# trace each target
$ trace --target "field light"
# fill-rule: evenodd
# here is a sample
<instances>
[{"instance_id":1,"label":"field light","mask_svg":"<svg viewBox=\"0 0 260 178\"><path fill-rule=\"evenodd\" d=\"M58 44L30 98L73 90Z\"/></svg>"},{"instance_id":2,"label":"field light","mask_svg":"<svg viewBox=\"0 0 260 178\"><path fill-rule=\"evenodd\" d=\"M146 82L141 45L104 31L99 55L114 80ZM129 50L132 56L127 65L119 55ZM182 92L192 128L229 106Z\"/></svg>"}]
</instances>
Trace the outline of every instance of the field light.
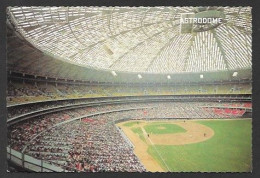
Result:
<instances>
[{"instance_id":1,"label":"field light","mask_svg":"<svg viewBox=\"0 0 260 178\"><path fill-rule=\"evenodd\" d=\"M111 72L113 76L117 76L116 72L114 71Z\"/></svg>"},{"instance_id":2,"label":"field light","mask_svg":"<svg viewBox=\"0 0 260 178\"><path fill-rule=\"evenodd\" d=\"M238 75L238 72L234 72L232 76L235 77Z\"/></svg>"}]
</instances>

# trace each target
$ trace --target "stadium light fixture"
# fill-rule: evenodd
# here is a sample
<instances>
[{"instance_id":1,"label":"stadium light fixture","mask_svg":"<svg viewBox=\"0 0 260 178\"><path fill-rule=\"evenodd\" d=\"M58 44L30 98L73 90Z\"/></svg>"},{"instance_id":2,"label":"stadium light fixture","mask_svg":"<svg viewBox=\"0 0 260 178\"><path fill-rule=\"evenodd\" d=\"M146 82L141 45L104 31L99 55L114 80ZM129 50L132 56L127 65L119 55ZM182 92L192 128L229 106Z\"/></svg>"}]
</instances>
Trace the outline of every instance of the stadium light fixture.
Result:
<instances>
[{"instance_id":1,"label":"stadium light fixture","mask_svg":"<svg viewBox=\"0 0 260 178\"><path fill-rule=\"evenodd\" d=\"M114 71L111 72L113 76L117 76L117 73Z\"/></svg>"},{"instance_id":2,"label":"stadium light fixture","mask_svg":"<svg viewBox=\"0 0 260 178\"><path fill-rule=\"evenodd\" d=\"M138 78L141 79L143 77L139 74L138 73Z\"/></svg>"},{"instance_id":3,"label":"stadium light fixture","mask_svg":"<svg viewBox=\"0 0 260 178\"><path fill-rule=\"evenodd\" d=\"M169 75L168 74L167 79L171 79L171 76Z\"/></svg>"},{"instance_id":4,"label":"stadium light fixture","mask_svg":"<svg viewBox=\"0 0 260 178\"><path fill-rule=\"evenodd\" d=\"M203 74L200 74L200 78L203 79L204 78Z\"/></svg>"},{"instance_id":5,"label":"stadium light fixture","mask_svg":"<svg viewBox=\"0 0 260 178\"><path fill-rule=\"evenodd\" d=\"M232 76L235 77L238 75L238 72L234 72Z\"/></svg>"}]
</instances>

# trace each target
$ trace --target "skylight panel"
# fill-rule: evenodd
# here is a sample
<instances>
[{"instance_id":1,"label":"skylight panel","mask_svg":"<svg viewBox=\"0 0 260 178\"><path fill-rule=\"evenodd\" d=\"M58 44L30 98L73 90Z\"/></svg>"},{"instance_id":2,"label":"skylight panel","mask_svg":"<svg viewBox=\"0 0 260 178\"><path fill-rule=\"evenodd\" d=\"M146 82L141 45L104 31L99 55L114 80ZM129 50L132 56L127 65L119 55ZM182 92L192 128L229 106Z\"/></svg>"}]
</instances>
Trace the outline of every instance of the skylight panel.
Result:
<instances>
[{"instance_id":1,"label":"skylight panel","mask_svg":"<svg viewBox=\"0 0 260 178\"><path fill-rule=\"evenodd\" d=\"M72 7L68 8L64 7L31 7L29 8L10 8L18 25L18 29L37 46L41 48L49 48L45 50L52 51L53 46L57 47L53 53L58 54L67 59L75 61L75 56L69 55L84 49L91 50L87 56L82 55L82 58L77 58L78 63L81 59L81 64L85 63L96 67L107 67L112 62L118 59L118 63L114 68L119 68L124 71L141 71L146 70L150 72L163 72L167 71L174 72L220 70L226 68L222 54L217 43L221 43L223 50L223 54L225 59L231 67L251 66L251 61L250 10L242 7L239 16L234 22L239 27L233 26L225 27L221 25L215 30L220 42L217 42L210 31L196 33L194 38L189 34L185 34L188 36L180 36L178 27L172 28L171 23L167 21L172 18L170 11L176 10L179 12L188 12L192 11L192 7L152 8L140 8L137 12L136 7L117 7L112 11L112 7ZM67 24L58 24L41 27L56 20L65 19L68 16L81 16L78 18L74 18ZM112 56L104 52L102 47L95 46L104 42L109 42L114 53ZM239 8L226 8L228 12L237 12ZM39 25L41 26L28 32L28 27ZM85 62L86 56L91 62L87 63ZM228 20L232 18L232 15L227 15ZM175 14L175 18L180 18L179 14ZM248 35L244 34L247 29L249 31ZM154 62L148 67L153 58ZM167 44L171 37L172 42ZM103 10L107 10L104 14ZM245 17L249 14L249 18ZM101 60L96 62L94 60ZM143 26L141 27L141 21ZM79 46L74 44L80 44Z\"/></svg>"}]
</instances>

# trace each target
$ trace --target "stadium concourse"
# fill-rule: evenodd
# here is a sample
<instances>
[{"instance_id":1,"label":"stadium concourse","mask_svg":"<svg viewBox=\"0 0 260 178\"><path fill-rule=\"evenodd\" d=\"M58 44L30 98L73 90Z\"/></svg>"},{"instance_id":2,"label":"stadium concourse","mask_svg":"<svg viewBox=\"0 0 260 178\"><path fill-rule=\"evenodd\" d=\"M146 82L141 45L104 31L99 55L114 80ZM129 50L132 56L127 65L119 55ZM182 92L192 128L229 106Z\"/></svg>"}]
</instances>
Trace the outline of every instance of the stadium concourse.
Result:
<instances>
[{"instance_id":1,"label":"stadium concourse","mask_svg":"<svg viewBox=\"0 0 260 178\"><path fill-rule=\"evenodd\" d=\"M35 7L8 7L7 12L7 65L8 81L6 94L8 135L7 158L9 165L8 170L12 172L19 170L41 172L138 172L151 171L135 153L135 146L117 125L125 121L162 120L186 120L199 119L203 120L218 119L252 118L252 90L251 35L252 31L251 18L251 8L247 7ZM223 19L217 24L198 24L194 22L189 25L180 22L185 15L192 14L193 18L213 17Z\"/></svg>"}]
</instances>

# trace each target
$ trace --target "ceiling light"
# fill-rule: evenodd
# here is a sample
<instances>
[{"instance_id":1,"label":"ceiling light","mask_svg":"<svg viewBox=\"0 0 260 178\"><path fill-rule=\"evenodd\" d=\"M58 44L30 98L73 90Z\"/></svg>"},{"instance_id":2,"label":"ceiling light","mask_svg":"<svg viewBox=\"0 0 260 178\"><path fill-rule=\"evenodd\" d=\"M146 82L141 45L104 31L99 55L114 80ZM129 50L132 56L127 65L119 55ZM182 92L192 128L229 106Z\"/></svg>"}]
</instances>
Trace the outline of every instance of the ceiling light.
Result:
<instances>
[{"instance_id":1,"label":"ceiling light","mask_svg":"<svg viewBox=\"0 0 260 178\"><path fill-rule=\"evenodd\" d=\"M171 76L169 75L168 74L167 79L171 79Z\"/></svg>"},{"instance_id":2,"label":"ceiling light","mask_svg":"<svg viewBox=\"0 0 260 178\"><path fill-rule=\"evenodd\" d=\"M117 73L114 71L111 72L113 76L117 76Z\"/></svg>"},{"instance_id":3,"label":"ceiling light","mask_svg":"<svg viewBox=\"0 0 260 178\"><path fill-rule=\"evenodd\" d=\"M202 79L205 77L201 74L200 77Z\"/></svg>"},{"instance_id":4,"label":"ceiling light","mask_svg":"<svg viewBox=\"0 0 260 178\"><path fill-rule=\"evenodd\" d=\"M138 73L138 78L141 79L143 77L139 74Z\"/></svg>"},{"instance_id":5,"label":"ceiling light","mask_svg":"<svg viewBox=\"0 0 260 178\"><path fill-rule=\"evenodd\" d=\"M234 72L232 76L235 77L238 75L238 72Z\"/></svg>"}]
</instances>

